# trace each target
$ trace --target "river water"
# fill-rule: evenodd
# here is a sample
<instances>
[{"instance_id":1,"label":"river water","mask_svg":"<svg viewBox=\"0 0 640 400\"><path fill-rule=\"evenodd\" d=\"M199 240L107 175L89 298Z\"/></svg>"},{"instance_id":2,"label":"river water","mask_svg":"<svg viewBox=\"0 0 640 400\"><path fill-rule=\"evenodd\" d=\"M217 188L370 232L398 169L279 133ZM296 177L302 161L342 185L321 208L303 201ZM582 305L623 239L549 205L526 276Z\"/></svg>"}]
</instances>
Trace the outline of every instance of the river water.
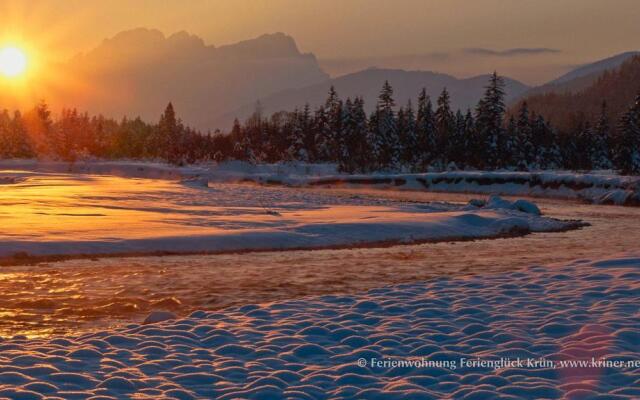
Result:
<instances>
[{"instance_id":1,"label":"river water","mask_svg":"<svg viewBox=\"0 0 640 400\"><path fill-rule=\"evenodd\" d=\"M409 245L378 248L249 253L241 254L92 259L80 259L26 266L1 267L0 276L0 336L24 335L30 337L80 333L94 329L140 322L151 310L162 309L185 315L196 309L217 309L232 305L272 301L309 295L355 292L386 285L428 279L443 275L463 276L519 269L538 264L554 264L576 259L597 259L619 253L640 251L640 208L589 205L570 201L535 199L545 214L556 218L584 220L592 225L578 230L558 233L539 233L516 238ZM474 195L342 189L308 189L340 196L353 196L354 192L361 196L386 197L404 201L421 202L439 201L466 202Z\"/></svg>"}]
</instances>

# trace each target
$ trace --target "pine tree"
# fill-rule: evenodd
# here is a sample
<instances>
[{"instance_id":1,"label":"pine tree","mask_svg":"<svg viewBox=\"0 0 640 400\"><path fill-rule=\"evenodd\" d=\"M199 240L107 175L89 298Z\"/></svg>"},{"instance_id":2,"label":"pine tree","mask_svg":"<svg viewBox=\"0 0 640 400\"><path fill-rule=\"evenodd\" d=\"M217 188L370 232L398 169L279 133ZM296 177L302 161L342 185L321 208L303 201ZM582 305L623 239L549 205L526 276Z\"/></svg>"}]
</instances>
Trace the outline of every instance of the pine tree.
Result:
<instances>
[{"instance_id":1,"label":"pine tree","mask_svg":"<svg viewBox=\"0 0 640 400\"><path fill-rule=\"evenodd\" d=\"M465 150L465 166L474 166L473 159L474 161L474 150L476 147L477 139L476 126L472 111L468 108L465 118L465 130L464 134Z\"/></svg>"},{"instance_id":2,"label":"pine tree","mask_svg":"<svg viewBox=\"0 0 640 400\"><path fill-rule=\"evenodd\" d=\"M331 131L331 125L325 107L319 107L316 111L314 117L314 124L313 128L314 136L313 143L314 141L314 148L309 150L311 151L310 158L312 162L325 162L329 161L331 151L329 141L332 136Z\"/></svg>"},{"instance_id":3,"label":"pine tree","mask_svg":"<svg viewBox=\"0 0 640 400\"><path fill-rule=\"evenodd\" d=\"M518 117L516 123L516 127L513 153L511 153L513 160L512 164L519 170L525 171L531 169L536 166L536 148L534 144L532 121L530 117L528 107L526 102L523 102L518 113Z\"/></svg>"},{"instance_id":4,"label":"pine tree","mask_svg":"<svg viewBox=\"0 0 640 400\"><path fill-rule=\"evenodd\" d=\"M325 136L329 161L338 163L342 146L342 131L343 109L344 106L335 89L334 86L331 86L324 106L328 119L328 124Z\"/></svg>"},{"instance_id":5,"label":"pine tree","mask_svg":"<svg viewBox=\"0 0 640 400\"><path fill-rule=\"evenodd\" d=\"M233 157L238 160L242 161L253 162L255 158L252 151L251 142L250 138L246 131L240 124L237 118L233 121L233 127L231 131L231 135L234 139L235 144L233 151Z\"/></svg>"},{"instance_id":6,"label":"pine tree","mask_svg":"<svg viewBox=\"0 0 640 400\"><path fill-rule=\"evenodd\" d=\"M360 172L366 172L368 165L368 156L369 152L368 148L367 131L367 117L364 111L364 103L361 98L357 97L352 102L349 98L345 103L345 116L343 122L344 139L343 142L343 152L342 157L338 166L340 171L349 173Z\"/></svg>"},{"instance_id":7,"label":"pine tree","mask_svg":"<svg viewBox=\"0 0 640 400\"><path fill-rule=\"evenodd\" d=\"M587 119L575 134L576 147L577 149L576 169L583 170L591 170L593 167L592 162L594 155L594 145L593 140L594 134L590 123Z\"/></svg>"},{"instance_id":8,"label":"pine tree","mask_svg":"<svg viewBox=\"0 0 640 400\"><path fill-rule=\"evenodd\" d=\"M516 165L518 165L520 161L518 139L518 132L517 123L515 118L512 114L509 118L506 129L506 137L505 150L507 155L505 160L505 166L510 169L513 168L520 168Z\"/></svg>"},{"instance_id":9,"label":"pine tree","mask_svg":"<svg viewBox=\"0 0 640 400\"><path fill-rule=\"evenodd\" d=\"M398 134L400 142L400 164L408 170L416 170L417 157L418 155L416 151L418 145L416 127L416 118L411 101L410 99L406 105L402 110L402 116L399 110L398 113Z\"/></svg>"},{"instance_id":10,"label":"pine tree","mask_svg":"<svg viewBox=\"0 0 640 400\"><path fill-rule=\"evenodd\" d=\"M34 150L27 131L24 121L20 112L19 111L15 111L9 126L9 139L12 149L11 157L20 158L30 158L35 155Z\"/></svg>"},{"instance_id":11,"label":"pine tree","mask_svg":"<svg viewBox=\"0 0 640 400\"><path fill-rule=\"evenodd\" d=\"M535 165L541 169L555 169L563 166L563 158L559 143L558 132L546 122L542 116L532 113L531 116L532 137L534 138L535 160Z\"/></svg>"},{"instance_id":12,"label":"pine tree","mask_svg":"<svg viewBox=\"0 0 640 400\"><path fill-rule=\"evenodd\" d=\"M293 161L309 162L309 158L306 145L305 144L305 136L310 129L312 124L310 108L309 104L307 103L301 112L297 110L292 114L292 122L288 141L289 145L287 152L287 159Z\"/></svg>"},{"instance_id":13,"label":"pine tree","mask_svg":"<svg viewBox=\"0 0 640 400\"><path fill-rule=\"evenodd\" d=\"M366 172L371 169L371 148L369 140L368 123L366 113L364 109L364 100L360 97L356 97L353 103L351 113L351 119L352 125L350 129L348 145L349 151L349 161L353 166L352 171Z\"/></svg>"},{"instance_id":14,"label":"pine tree","mask_svg":"<svg viewBox=\"0 0 640 400\"><path fill-rule=\"evenodd\" d=\"M160 118L157 129L157 143L161 151L161 155L168 163L178 165L183 164L183 158L182 127L176 116L172 103L170 101Z\"/></svg>"},{"instance_id":15,"label":"pine tree","mask_svg":"<svg viewBox=\"0 0 640 400\"><path fill-rule=\"evenodd\" d=\"M605 100L602 103L600 116L594 130L592 157L591 161L594 169L598 169L602 170L611 169L613 166L611 160L611 130L607 110L607 105Z\"/></svg>"},{"instance_id":16,"label":"pine tree","mask_svg":"<svg viewBox=\"0 0 640 400\"><path fill-rule=\"evenodd\" d=\"M426 89L422 88L418 98L418 106L416 122L416 129L415 168L416 171L425 171L434 159L437 145L436 138L435 119L431 101L426 93Z\"/></svg>"},{"instance_id":17,"label":"pine tree","mask_svg":"<svg viewBox=\"0 0 640 400\"><path fill-rule=\"evenodd\" d=\"M397 168L399 161L399 143L396 120L393 108L395 105L393 98L393 89L386 80L380 93L375 113L375 118L371 118L372 124L372 144L378 170L379 169L390 169Z\"/></svg>"},{"instance_id":18,"label":"pine tree","mask_svg":"<svg viewBox=\"0 0 640 400\"><path fill-rule=\"evenodd\" d=\"M501 167L504 154L505 136L503 126L503 120L506 108L505 103L504 80L494 72L491 76L483 97L478 104L476 111L476 121L479 132L479 135L483 142L482 157L482 167L492 169Z\"/></svg>"},{"instance_id":19,"label":"pine tree","mask_svg":"<svg viewBox=\"0 0 640 400\"><path fill-rule=\"evenodd\" d=\"M466 121L465 117L459 109L454 116L454 127L452 130L448 143L447 157L449 161L449 167L452 168L461 169L465 167L467 163Z\"/></svg>"},{"instance_id":20,"label":"pine tree","mask_svg":"<svg viewBox=\"0 0 640 400\"><path fill-rule=\"evenodd\" d=\"M450 139L453 133L455 126L454 116L451 110L450 103L450 97L446 88L444 88L439 97L437 103L437 108L435 114L436 144L434 161L438 164L440 168L444 168L449 161L450 145Z\"/></svg>"},{"instance_id":21,"label":"pine tree","mask_svg":"<svg viewBox=\"0 0 640 400\"><path fill-rule=\"evenodd\" d=\"M616 167L626 174L636 174L640 173L640 94L638 94L634 103L624 115L621 119L616 140L616 148L615 159Z\"/></svg>"},{"instance_id":22,"label":"pine tree","mask_svg":"<svg viewBox=\"0 0 640 400\"><path fill-rule=\"evenodd\" d=\"M0 114L0 158L8 158L12 157L13 151L13 147L10 138L10 129L11 119L8 110L4 109Z\"/></svg>"}]
</instances>

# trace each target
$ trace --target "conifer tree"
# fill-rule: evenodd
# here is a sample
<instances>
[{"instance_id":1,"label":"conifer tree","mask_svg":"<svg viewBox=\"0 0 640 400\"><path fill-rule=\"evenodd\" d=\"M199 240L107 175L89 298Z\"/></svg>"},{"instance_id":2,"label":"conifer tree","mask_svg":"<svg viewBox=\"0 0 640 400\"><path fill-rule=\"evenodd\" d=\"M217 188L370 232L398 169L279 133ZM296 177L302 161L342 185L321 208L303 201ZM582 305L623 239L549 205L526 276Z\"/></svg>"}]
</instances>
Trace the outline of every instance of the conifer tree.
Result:
<instances>
[{"instance_id":1,"label":"conifer tree","mask_svg":"<svg viewBox=\"0 0 640 400\"><path fill-rule=\"evenodd\" d=\"M15 111L12 119L9 125L9 129L8 136L12 151L11 157L20 158L30 158L35 155L34 150L27 131L24 121L20 112L19 111Z\"/></svg>"},{"instance_id":2,"label":"conifer tree","mask_svg":"<svg viewBox=\"0 0 640 400\"><path fill-rule=\"evenodd\" d=\"M342 144L342 131L343 109L344 106L342 101L339 97L333 85L330 88L324 107L328 120L328 125L325 132L326 150L329 162L338 162Z\"/></svg>"},{"instance_id":3,"label":"conifer tree","mask_svg":"<svg viewBox=\"0 0 640 400\"><path fill-rule=\"evenodd\" d=\"M364 100L360 97L356 97L353 103L351 113L351 118L352 126L350 127L349 142L349 161L352 165L352 171L366 172L371 168L371 147L368 138L368 123L366 113L364 109Z\"/></svg>"},{"instance_id":4,"label":"conifer tree","mask_svg":"<svg viewBox=\"0 0 640 400\"><path fill-rule=\"evenodd\" d=\"M514 151L511 155L514 161L515 167L519 170L525 171L530 169L536 165L536 148L534 144L533 128L532 125L533 123L530 117L528 107L526 102L523 102L518 113L516 124L515 138L514 143Z\"/></svg>"},{"instance_id":5,"label":"conifer tree","mask_svg":"<svg viewBox=\"0 0 640 400\"><path fill-rule=\"evenodd\" d=\"M416 143L414 159L415 159L415 170L424 172L434 159L437 144L436 139L435 119L431 101L426 93L426 89L422 88L418 98L418 106L416 120Z\"/></svg>"},{"instance_id":6,"label":"conifer tree","mask_svg":"<svg viewBox=\"0 0 640 400\"><path fill-rule=\"evenodd\" d=\"M591 152L592 156L591 162L594 169L611 169L613 166L611 160L611 130L609 121L606 101L603 101L601 107L601 112L597 123L594 130L593 144L593 148Z\"/></svg>"},{"instance_id":7,"label":"conifer tree","mask_svg":"<svg viewBox=\"0 0 640 400\"><path fill-rule=\"evenodd\" d=\"M460 168L464 168L467 163L466 121L465 117L459 109L454 116L454 126L447 144L447 156L450 166L451 167Z\"/></svg>"},{"instance_id":8,"label":"conifer tree","mask_svg":"<svg viewBox=\"0 0 640 400\"><path fill-rule=\"evenodd\" d=\"M616 150L615 157L616 167L626 174L636 174L640 173L640 94L638 94L634 103L624 115L621 119L616 142Z\"/></svg>"},{"instance_id":9,"label":"conifer tree","mask_svg":"<svg viewBox=\"0 0 640 400\"><path fill-rule=\"evenodd\" d=\"M385 82L379 96L375 112L375 118L372 118L372 144L377 168L382 169L396 168L399 161L399 143L396 120L393 108L395 105L393 98L393 89L387 80Z\"/></svg>"},{"instance_id":10,"label":"conifer tree","mask_svg":"<svg viewBox=\"0 0 640 400\"><path fill-rule=\"evenodd\" d=\"M476 111L476 122L478 129L478 133L483 143L481 162L483 168L493 169L501 167L504 153L504 148L505 138L503 126L503 119L506 108L505 101L504 80L494 72L491 76L483 97L479 102Z\"/></svg>"},{"instance_id":11,"label":"conifer tree","mask_svg":"<svg viewBox=\"0 0 640 400\"><path fill-rule=\"evenodd\" d=\"M398 113L398 134L400 142L400 164L408 170L416 170L417 156L416 149L418 145L416 127L416 118L411 101L410 99L402 110L402 116L399 110Z\"/></svg>"},{"instance_id":12,"label":"conifer tree","mask_svg":"<svg viewBox=\"0 0 640 400\"><path fill-rule=\"evenodd\" d=\"M183 160L182 126L175 113L172 103L170 101L160 118L157 129L157 143L161 151L161 155L168 163L177 165L182 164Z\"/></svg>"},{"instance_id":13,"label":"conifer tree","mask_svg":"<svg viewBox=\"0 0 640 400\"><path fill-rule=\"evenodd\" d=\"M454 116L451 110L450 103L450 97L446 88L444 88L439 97L437 103L437 108L435 114L436 142L436 147L437 153L435 154L434 161L438 164L440 168L444 168L449 161L449 142L455 127L455 123Z\"/></svg>"}]
</instances>

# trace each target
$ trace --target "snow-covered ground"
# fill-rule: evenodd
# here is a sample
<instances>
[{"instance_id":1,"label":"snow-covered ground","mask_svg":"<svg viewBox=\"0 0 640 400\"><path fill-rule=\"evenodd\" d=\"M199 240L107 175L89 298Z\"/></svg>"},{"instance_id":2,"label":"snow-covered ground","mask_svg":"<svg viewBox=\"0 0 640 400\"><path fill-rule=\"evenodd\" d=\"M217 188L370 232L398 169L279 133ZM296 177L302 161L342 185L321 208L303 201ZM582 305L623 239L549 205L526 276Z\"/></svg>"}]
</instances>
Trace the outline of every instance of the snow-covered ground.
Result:
<instances>
[{"instance_id":1,"label":"snow-covered ground","mask_svg":"<svg viewBox=\"0 0 640 400\"><path fill-rule=\"evenodd\" d=\"M253 165L239 161L183 167L173 167L165 164L133 161L91 161L72 164L57 162L39 162L35 160L0 160L0 169L22 169L44 172L72 172L158 179L181 179L198 177L203 180L216 183L249 182L270 185L282 185L295 187L326 186L376 187L397 190L419 190L438 192L492 194L584 200L591 203L640 206L640 176L620 176L611 171L593 171L586 174L567 171L517 172L503 171L492 172L482 171L455 171L412 174L404 173L376 173L364 175L347 175L338 173L334 164L323 164L285 163Z\"/></svg>"},{"instance_id":2,"label":"snow-covered ground","mask_svg":"<svg viewBox=\"0 0 640 400\"><path fill-rule=\"evenodd\" d=\"M573 199L578 199L598 204L609 204L635 206L640 206L640 176L621 176L609 171L596 171L589 173L577 173L566 171L520 172L455 171L412 174L387 174L379 173L364 175L349 175L339 174L325 165L264 165L252 166L235 161L212 167L206 174L212 181L225 182L241 180L252 181L263 184L279 184L296 187L309 186L364 186L386 188L397 190L422 190L438 192L492 194Z\"/></svg>"},{"instance_id":3,"label":"snow-covered ground","mask_svg":"<svg viewBox=\"0 0 640 400\"><path fill-rule=\"evenodd\" d=\"M535 266L519 271L460 278L443 277L424 282L383 287L356 295L332 295L229 308L216 312L197 311L186 318L68 337L44 339L11 338L0 342L0 397L28 399L51 398L115 398L330 399L640 399L640 330L638 308L640 301L640 257L628 255L599 261L582 260L565 265Z\"/></svg>"},{"instance_id":4,"label":"snow-covered ground","mask_svg":"<svg viewBox=\"0 0 640 400\"><path fill-rule=\"evenodd\" d=\"M148 254L158 252L223 252L251 250L341 247L501 236L531 232L564 230L576 224L538 216L536 206L526 201L512 203L496 198L487 203L463 206L443 203L415 204L358 197L336 197L312 192L254 185L218 184L194 175L178 175L178 170L167 167L129 166L117 163L110 166L134 176L136 171L142 175L166 178L166 174L176 174L174 179L122 178L118 176L54 172L0 171L4 184L0 186L0 257L17 257L74 254Z\"/></svg>"}]
</instances>

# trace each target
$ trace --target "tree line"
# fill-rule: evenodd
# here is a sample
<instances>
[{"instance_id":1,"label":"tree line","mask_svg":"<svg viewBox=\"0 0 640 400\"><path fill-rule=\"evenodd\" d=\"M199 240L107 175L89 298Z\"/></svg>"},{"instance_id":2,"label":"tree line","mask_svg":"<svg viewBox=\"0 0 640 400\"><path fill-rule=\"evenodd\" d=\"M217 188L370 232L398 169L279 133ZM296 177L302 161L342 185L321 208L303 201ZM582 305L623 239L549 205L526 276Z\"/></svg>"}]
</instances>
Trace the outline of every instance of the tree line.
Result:
<instances>
[{"instance_id":1,"label":"tree line","mask_svg":"<svg viewBox=\"0 0 640 400\"><path fill-rule=\"evenodd\" d=\"M387 81L383 84L373 112L367 115L362 97L341 99L332 86L324 104L314 110L307 104L290 112L280 112L265 117L258 106L252 116L242 123L236 120L230 132L201 133L185 125L178 119L170 102L157 123L149 124L138 118L117 120L80 113L74 109L65 109L55 121L44 101L26 114L0 112L0 158L48 157L72 162L86 158L163 160L178 165L206 161L220 161L234 159L257 163L296 161L315 163L336 163L342 172L363 173L375 171L423 171L467 168L486 170L506 169L515 170L556 169L584 170L595 169L617 169L625 173L640 173L640 96L617 121L609 121L606 103L602 103L599 115L581 121L569 129L557 130L540 115L530 111L524 102L515 113L507 113L504 80L494 72L487 85L484 95L474 110L452 110L449 92L444 88L434 104L424 89L420 90L416 107L410 102L397 108L393 95L393 89Z\"/></svg>"}]
</instances>

